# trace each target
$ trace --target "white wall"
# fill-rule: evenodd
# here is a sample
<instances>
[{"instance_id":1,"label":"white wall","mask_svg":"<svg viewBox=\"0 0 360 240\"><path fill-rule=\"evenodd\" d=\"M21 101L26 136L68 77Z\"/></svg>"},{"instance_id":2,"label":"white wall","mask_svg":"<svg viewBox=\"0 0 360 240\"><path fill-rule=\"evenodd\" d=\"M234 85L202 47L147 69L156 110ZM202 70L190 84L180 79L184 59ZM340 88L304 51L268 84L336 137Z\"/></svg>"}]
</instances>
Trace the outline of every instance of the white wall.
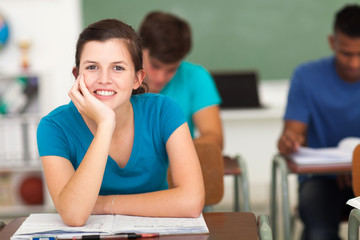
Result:
<instances>
[{"instance_id":1,"label":"white wall","mask_svg":"<svg viewBox=\"0 0 360 240\"><path fill-rule=\"evenodd\" d=\"M269 80L261 82L259 91L260 93L260 100L266 107L262 109L234 110L222 110L221 113L225 138L225 144L224 153L231 155L240 154L246 162L248 175L251 207L256 210L259 206L269 208L270 196L271 164L272 158L277 151L277 141L280 135L283 123L282 119L285 107L288 88L288 80L274 81ZM227 205L232 202L233 183L230 177L225 180L225 192L224 197L220 205Z\"/></svg>"},{"instance_id":2,"label":"white wall","mask_svg":"<svg viewBox=\"0 0 360 240\"><path fill-rule=\"evenodd\" d=\"M75 49L76 41L82 27L81 4L79 0L0 0L0 12L7 20L10 26L10 38L8 43L0 53L0 75L9 74L18 74L20 70L20 52L17 44L20 39L25 38L31 41L30 58L31 70L41 75L40 86L40 107L42 113L46 113L57 106L69 102L67 94L74 80L71 73L74 62Z\"/></svg>"}]
</instances>

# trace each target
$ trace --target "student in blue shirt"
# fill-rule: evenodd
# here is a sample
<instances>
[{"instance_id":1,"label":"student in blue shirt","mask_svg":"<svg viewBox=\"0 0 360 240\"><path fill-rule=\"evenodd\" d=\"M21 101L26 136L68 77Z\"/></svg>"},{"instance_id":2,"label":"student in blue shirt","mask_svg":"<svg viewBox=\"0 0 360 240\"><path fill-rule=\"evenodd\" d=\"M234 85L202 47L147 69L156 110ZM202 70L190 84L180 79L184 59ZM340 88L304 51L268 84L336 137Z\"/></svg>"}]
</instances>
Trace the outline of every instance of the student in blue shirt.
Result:
<instances>
[{"instance_id":1,"label":"student in blue shirt","mask_svg":"<svg viewBox=\"0 0 360 240\"><path fill-rule=\"evenodd\" d=\"M80 226L85 224L90 214L118 214L165 217L198 217L204 207L204 188L201 170L189 130L181 109L175 101L165 96L144 93L143 82L145 75L143 68L141 43L137 35L131 27L117 20L107 19L89 25L80 35L77 43L73 73L76 80L69 93L71 100L69 104L57 108L42 119L38 127L38 147L42 162L48 188L56 208L65 223L71 226ZM167 174L169 164L174 185L173 189L168 189Z\"/></svg>"},{"instance_id":2,"label":"student in blue shirt","mask_svg":"<svg viewBox=\"0 0 360 240\"><path fill-rule=\"evenodd\" d=\"M343 138L351 136L360 137L360 5L349 5L340 10L336 15L334 26L334 33L329 38L329 44L335 55L300 65L294 72L291 82L286 110L284 118L285 122L283 131L278 143L279 151L285 155L295 152L300 145L304 145L314 148L335 147ZM350 208L345 204L348 199L353 197L350 175L339 175L333 176L323 176L319 175L303 176L299 177L299 212L304 225L303 239L323 240L340 239L338 235L339 224L344 216L348 216Z\"/></svg>"},{"instance_id":3,"label":"student in blue shirt","mask_svg":"<svg viewBox=\"0 0 360 240\"><path fill-rule=\"evenodd\" d=\"M174 15L162 12L155 11L148 14L144 19L139 29L139 33L143 41L144 69L147 75L145 80L149 87L150 92L163 94L171 97L179 103L185 114L192 136L194 137L195 126L200 136L196 136L195 142L205 142L218 145L222 150L223 146L223 135L219 107L221 99L213 79L207 70L203 67L183 60L189 52L191 48L191 32L189 24L184 20Z\"/></svg>"}]
</instances>

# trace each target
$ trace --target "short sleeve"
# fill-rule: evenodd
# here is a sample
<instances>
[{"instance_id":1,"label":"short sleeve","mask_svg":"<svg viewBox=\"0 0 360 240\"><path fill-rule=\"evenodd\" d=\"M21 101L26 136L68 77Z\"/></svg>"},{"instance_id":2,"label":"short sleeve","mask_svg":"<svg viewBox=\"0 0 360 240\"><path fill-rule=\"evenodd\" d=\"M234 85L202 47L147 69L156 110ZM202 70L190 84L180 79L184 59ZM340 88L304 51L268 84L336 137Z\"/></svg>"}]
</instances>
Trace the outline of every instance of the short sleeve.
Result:
<instances>
[{"instance_id":1,"label":"short sleeve","mask_svg":"<svg viewBox=\"0 0 360 240\"><path fill-rule=\"evenodd\" d=\"M303 122L307 124L309 120L309 107L307 106L305 82L302 76L301 69L302 68L297 68L294 73L292 78L291 81L290 89L289 90L287 104L284 119L287 120L294 120Z\"/></svg>"},{"instance_id":2,"label":"short sleeve","mask_svg":"<svg viewBox=\"0 0 360 240\"><path fill-rule=\"evenodd\" d=\"M195 92L192 93L193 113L194 113L206 107L212 106L215 105L220 105L222 101L219 93L216 86L215 82L212 77L210 73L204 68L200 66L199 65L196 71L194 71L192 78L193 78L192 82L195 86L191 89L195 89Z\"/></svg>"},{"instance_id":3,"label":"short sleeve","mask_svg":"<svg viewBox=\"0 0 360 240\"><path fill-rule=\"evenodd\" d=\"M41 156L58 156L63 157L70 160L70 150L68 142L65 134L62 128L55 123L48 117L43 117L40 122L37 129L37 142L39 154Z\"/></svg>"},{"instance_id":4,"label":"short sleeve","mask_svg":"<svg viewBox=\"0 0 360 240\"><path fill-rule=\"evenodd\" d=\"M175 130L179 127L186 122L183 111L181 109L178 103L170 97L164 96L164 100L161 108L160 117L161 127L163 139L164 143L166 143L168 139Z\"/></svg>"}]
</instances>

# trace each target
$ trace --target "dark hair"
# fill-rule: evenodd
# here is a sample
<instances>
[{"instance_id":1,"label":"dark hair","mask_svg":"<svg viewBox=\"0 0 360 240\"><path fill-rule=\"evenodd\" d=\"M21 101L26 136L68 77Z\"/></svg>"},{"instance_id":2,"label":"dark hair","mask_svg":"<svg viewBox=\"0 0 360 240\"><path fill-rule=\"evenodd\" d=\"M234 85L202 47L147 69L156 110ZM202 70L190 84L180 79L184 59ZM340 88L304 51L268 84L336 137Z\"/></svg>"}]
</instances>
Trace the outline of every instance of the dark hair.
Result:
<instances>
[{"instance_id":1,"label":"dark hair","mask_svg":"<svg viewBox=\"0 0 360 240\"><path fill-rule=\"evenodd\" d=\"M184 20L176 16L166 13L156 11L148 14L143 21L139 29L139 33L143 41L143 47L149 49L149 55L159 60L164 63L174 63L184 58L189 53L192 44L191 39L191 30L189 24Z\"/></svg>"},{"instance_id":2,"label":"dark hair","mask_svg":"<svg viewBox=\"0 0 360 240\"><path fill-rule=\"evenodd\" d=\"M90 25L81 32L78 39L76 47L75 60L76 68L79 68L80 61L80 57L82 53L85 44L90 41L99 41L103 42L112 39L119 39L123 41L129 52L131 56L135 69L135 73L143 69L142 45L141 41L139 37L132 27L118 20L114 19L106 19L94 23ZM141 83L143 84L137 89L133 90L133 95L146 92L147 91L147 87L145 83Z\"/></svg>"},{"instance_id":3,"label":"dark hair","mask_svg":"<svg viewBox=\"0 0 360 240\"><path fill-rule=\"evenodd\" d=\"M334 23L334 32L339 31L350 37L360 37L360 6L355 4L351 5L347 5L336 13L336 17Z\"/></svg>"}]
</instances>

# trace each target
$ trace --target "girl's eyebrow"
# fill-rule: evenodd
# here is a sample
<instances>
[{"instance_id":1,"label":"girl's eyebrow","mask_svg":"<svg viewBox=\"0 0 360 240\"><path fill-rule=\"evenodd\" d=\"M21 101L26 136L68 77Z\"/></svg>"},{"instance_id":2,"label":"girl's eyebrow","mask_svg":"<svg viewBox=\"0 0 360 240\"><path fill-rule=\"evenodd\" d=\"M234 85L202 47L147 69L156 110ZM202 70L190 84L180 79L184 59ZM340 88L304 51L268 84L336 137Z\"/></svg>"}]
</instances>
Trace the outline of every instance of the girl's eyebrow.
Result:
<instances>
[{"instance_id":1,"label":"girl's eyebrow","mask_svg":"<svg viewBox=\"0 0 360 240\"><path fill-rule=\"evenodd\" d=\"M85 61L83 62L85 63L98 63L95 61L87 60Z\"/></svg>"},{"instance_id":2,"label":"girl's eyebrow","mask_svg":"<svg viewBox=\"0 0 360 240\"><path fill-rule=\"evenodd\" d=\"M128 66L127 62L123 61L114 61L116 62L112 62L112 64L123 64ZM98 62L90 60L86 60L85 62L84 60L84 64L93 63L98 63Z\"/></svg>"},{"instance_id":3,"label":"girl's eyebrow","mask_svg":"<svg viewBox=\"0 0 360 240\"><path fill-rule=\"evenodd\" d=\"M115 61L117 62L113 62L113 64L123 64L128 65L127 62L123 61Z\"/></svg>"}]
</instances>

